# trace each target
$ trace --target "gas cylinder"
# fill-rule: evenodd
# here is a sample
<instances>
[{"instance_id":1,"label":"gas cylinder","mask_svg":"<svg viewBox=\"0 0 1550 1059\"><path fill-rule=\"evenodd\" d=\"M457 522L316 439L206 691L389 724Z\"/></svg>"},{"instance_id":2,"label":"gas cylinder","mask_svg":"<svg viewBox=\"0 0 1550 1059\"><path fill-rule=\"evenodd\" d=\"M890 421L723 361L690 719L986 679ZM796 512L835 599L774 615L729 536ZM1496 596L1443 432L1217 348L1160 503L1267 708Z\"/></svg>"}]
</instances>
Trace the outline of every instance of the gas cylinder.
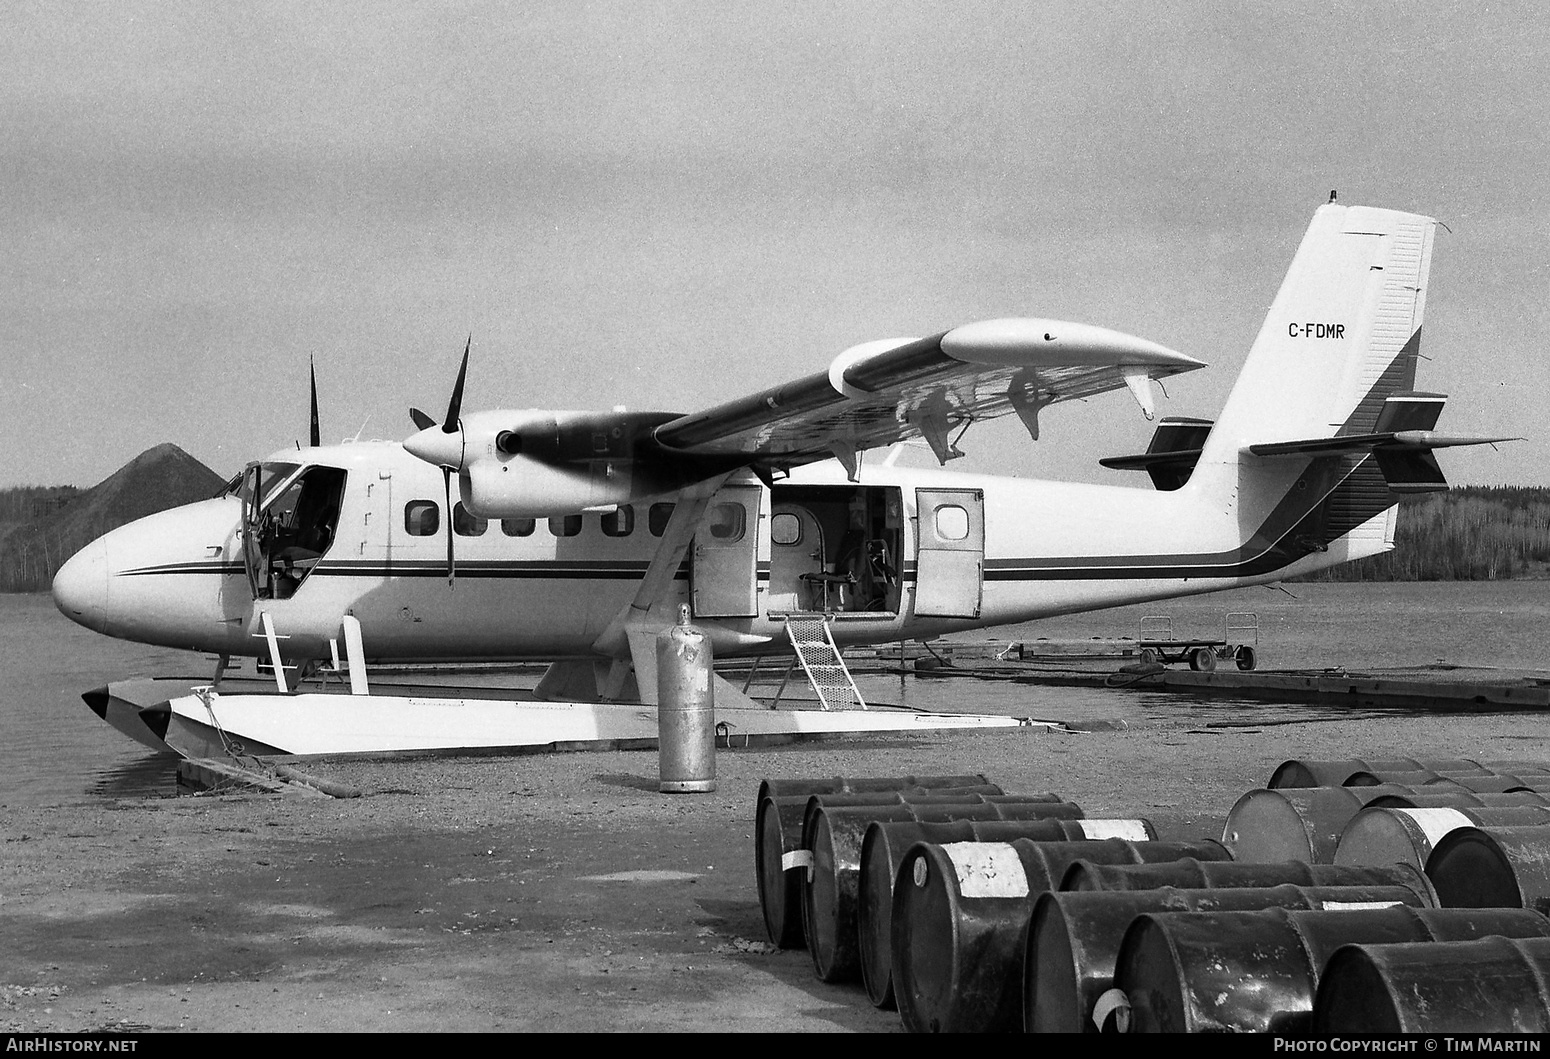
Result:
<instances>
[{"instance_id":1,"label":"gas cylinder","mask_svg":"<svg viewBox=\"0 0 1550 1059\"><path fill-rule=\"evenodd\" d=\"M666 793L699 793L715 791L713 660L712 642L689 622L689 606L681 605L677 625L657 636L657 671L659 742L659 791Z\"/></svg>"}]
</instances>

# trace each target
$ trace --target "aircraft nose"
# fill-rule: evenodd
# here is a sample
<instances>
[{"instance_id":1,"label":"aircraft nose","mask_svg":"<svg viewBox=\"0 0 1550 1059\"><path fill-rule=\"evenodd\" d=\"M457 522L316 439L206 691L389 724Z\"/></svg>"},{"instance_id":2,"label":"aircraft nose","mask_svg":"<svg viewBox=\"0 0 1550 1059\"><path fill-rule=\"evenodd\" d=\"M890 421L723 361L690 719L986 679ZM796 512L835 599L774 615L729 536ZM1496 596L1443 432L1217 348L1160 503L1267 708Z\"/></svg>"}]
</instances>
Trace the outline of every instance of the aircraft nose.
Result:
<instances>
[{"instance_id":1,"label":"aircraft nose","mask_svg":"<svg viewBox=\"0 0 1550 1059\"><path fill-rule=\"evenodd\" d=\"M57 608L74 622L100 632L107 633L110 568L106 540L98 539L80 550L61 567L53 581L52 592Z\"/></svg>"}]
</instances>

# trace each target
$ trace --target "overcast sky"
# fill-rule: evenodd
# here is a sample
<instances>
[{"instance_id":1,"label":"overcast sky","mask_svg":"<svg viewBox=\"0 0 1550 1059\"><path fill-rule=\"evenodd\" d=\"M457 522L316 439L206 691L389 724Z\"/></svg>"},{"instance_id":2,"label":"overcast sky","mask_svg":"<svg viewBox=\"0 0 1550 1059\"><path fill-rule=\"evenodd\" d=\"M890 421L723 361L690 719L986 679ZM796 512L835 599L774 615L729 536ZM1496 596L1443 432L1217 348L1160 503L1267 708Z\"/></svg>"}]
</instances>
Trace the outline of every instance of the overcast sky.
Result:
<instances>
[{"instance_id":1,"label":"overcast sky","mask_svg":"<svg viewBox=\"0 0 1550 1059\"><path fill-rule=\"evenodd\" d=\"M1545 429L1550 286L1550 19L1538 3L770 3L96 3L11 1L0 16L0 484L93 484L148 446L171 440L225 475L307 433L306 358L316 354L325 437L407 437L411 404L441 414L466 336L475 348L466 406L693 410L816 370L849 345L1011 314L1099 323L1161 342L1212 366L1169 382L1163 414L1215 415L1314 210L1336 188L1342 202L1413 210L1439 217L1419 385L1453 396L1439 426L1454 432L1525 435L1528 442L1441 455L1454 483L1550 485L1550 432ZM1036 446L1011 422L974 428L965 441L970 469L1145 485L1145 477L1099 469L1097 457L1143 450L1152 429L1122 392L1048 411Z\"/></svg>"}]
</instances>

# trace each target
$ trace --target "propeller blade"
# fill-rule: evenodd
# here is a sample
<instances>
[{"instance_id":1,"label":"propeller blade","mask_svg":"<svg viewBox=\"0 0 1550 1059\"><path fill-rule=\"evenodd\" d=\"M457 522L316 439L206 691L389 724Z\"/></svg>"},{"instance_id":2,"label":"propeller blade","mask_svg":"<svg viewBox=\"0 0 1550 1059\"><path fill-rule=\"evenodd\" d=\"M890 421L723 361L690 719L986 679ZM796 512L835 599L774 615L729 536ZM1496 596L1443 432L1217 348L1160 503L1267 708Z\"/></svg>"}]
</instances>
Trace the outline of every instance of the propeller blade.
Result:
<instances>
[{"instance_id":1,"label":"propeller blade","mask_svg":"<svg viewBox=\"0 0 1550 1059\"><path fill-rule=\"evenodd\" d=\"M465 350L446 416L442 425L443 432L450 434L456 432L459 428L460 412L471 346L471 334L465 346Z\"/></svg>"},{"instance_id":2,"label":"propeller blade","mask_svg":"<svg viewBox=\"0 0 1550 1059\"><path fill-rule=\"evenodd\" d=\"M410 408L409 413L410 417L416 427L421 430L425 430L437 425L436 421L430 416L424 412L416 408Z\"/></svg>"},{"instance_id":3,"label":"propeller blade","mask_svg":"<svg viewBox=\"0 0 1550 1059\"><path fill-rule=\"evenodd\" d=\"M315 374L315 365L309 355L310 397L310 445L315 448L321 445L317 389Z\"/></svg>"},{"instance_id":4,"label":"propeller blade","mask_svg":"<svg viewBox=\"0 0 1550 1059\"><path fill-rule=\"evenodd\" d=\"M450 468L443 467L444 485L446 497L447 565L447 576L449 588L453 587L455 572L454 537L453 532L453 504L450 484L451 476Z\"/></svg>"}]
</instances>

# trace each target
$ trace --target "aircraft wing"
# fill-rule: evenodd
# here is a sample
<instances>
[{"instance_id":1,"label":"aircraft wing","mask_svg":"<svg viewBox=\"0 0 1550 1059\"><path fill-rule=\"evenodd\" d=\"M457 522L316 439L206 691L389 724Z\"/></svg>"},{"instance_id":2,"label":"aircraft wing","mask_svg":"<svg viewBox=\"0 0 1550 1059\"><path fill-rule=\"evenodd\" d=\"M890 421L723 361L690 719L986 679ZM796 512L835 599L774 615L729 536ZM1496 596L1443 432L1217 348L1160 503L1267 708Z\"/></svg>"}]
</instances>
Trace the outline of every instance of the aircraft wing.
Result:
<instances>
[{"instance_id":1,"label":"aircraft wing","mask_svg":"<svg viewBox=\"0 0 1550 1059\"><path fill-rule=\"evenodd\" d=\"M855 452L923 436L943 462L960 454L952 444L951 433L969 424L1016 412L1036 440L1038 410L1055 403L1129 386L1150 417L1150 381L1205 366L1202 362L1149 341L1099 327L1052 320L1017 318L977 322L922 339L899 339L863 344L843 353L824 371L670 421L656 428L654 438L666 450L707 457L743 455L756 467L784 468L837 456L855 476Z\"/></svg>"}]
</instances>

